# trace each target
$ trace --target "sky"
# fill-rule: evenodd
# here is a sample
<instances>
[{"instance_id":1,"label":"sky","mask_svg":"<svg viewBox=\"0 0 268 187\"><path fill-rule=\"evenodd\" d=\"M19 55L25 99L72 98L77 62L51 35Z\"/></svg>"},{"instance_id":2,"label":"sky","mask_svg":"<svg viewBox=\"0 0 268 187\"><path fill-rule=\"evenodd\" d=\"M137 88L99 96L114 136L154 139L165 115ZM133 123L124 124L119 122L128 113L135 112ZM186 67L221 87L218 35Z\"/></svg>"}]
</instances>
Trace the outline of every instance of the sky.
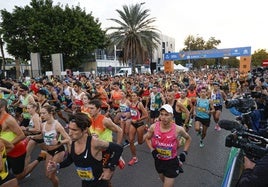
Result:
<instances>
[{"instance_id":1,"label":"sky","mask_svg":"<svg viewBox=\"0 0 268 187\"><path fill-rule=\"evenodd\" d=\"M268 39L266 27L268 15L265 0L259 0L255 1L249 0L192 0L143 0L139 1L133 0L52 0L55 5L59 3L63 5L76 6L78 5L88 13L92 12L92 15L100 21L103 29L107 28L115 24L107 19L112 18L120 19L116 9L122 10L122 5L130 5L138 3L144 3L141 8L150 10L149 14L156 19L154 26L161 31L161 33L175 39L175 52L179 52L184 47L184 40L190 35L197 37L202 37L206 42L211 36L218 40L221 40L221 44L217 47L218 49L242 47L251 47L251 53L259 49L263 49L268 50ZM6 9L7 11L12 12L15 6L23 7L30 4L30 0L0 0L0 9Z\"/></svg>"}]
</instances>

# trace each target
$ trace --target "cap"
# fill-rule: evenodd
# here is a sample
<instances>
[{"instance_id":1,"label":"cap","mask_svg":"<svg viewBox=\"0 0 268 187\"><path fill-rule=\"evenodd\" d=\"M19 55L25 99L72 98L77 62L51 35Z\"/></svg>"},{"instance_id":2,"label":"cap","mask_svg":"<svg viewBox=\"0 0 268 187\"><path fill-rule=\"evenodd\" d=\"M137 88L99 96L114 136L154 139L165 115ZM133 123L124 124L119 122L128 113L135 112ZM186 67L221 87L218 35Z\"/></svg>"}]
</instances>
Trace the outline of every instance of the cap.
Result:
<instances>
[{"instance_id":1,"label":"cap","mask_svg":"<svg viewBox=\"0 0 268 187\"><path fill-rule=\"evenodd\" d=\"M213 85L215 85L219 86L220 84L217 82L213 82Z\"/></svg>"},{"instance_id":2,"label":"cap","mask_svg":"<svg viewBox=\"0 0 268 187\"><path fill-rule=\"evenodd\" d=\"M39 89L41 90L38 90L37 94L38 92L38 94L47 96L47 91L43 89Z\"/></svg>"},{"instance_id":3,"label":"cap","mask_svg":"<svg viewBox=\"0 0 268 187\"><path fill-rule=\"evenodd\" d=\"M172 109L171 105L167 104L165 104L158 110L160 111L164 109L165 110L169 113L173 114L173 107Z\"/></svg>"}]
</instances>

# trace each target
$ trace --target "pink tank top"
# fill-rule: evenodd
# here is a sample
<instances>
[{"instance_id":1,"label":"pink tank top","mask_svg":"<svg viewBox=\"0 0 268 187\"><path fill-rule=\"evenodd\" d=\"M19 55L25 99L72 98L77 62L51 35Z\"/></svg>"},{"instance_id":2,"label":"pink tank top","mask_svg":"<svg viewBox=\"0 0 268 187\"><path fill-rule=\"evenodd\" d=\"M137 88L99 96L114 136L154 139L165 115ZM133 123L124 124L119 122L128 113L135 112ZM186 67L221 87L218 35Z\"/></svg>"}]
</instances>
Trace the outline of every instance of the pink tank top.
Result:
<instances>
[{"instance_id":1,"label":"pink tank top","mask_svg":"<svg viewBox=\"0 0 268 187\"><path fill-rule=\"evenodd\" d=\"M175 158L177 155L177 145L176 128L176 124L174 123L173 122L171 128L169 131L165 132L161 132L160 129L160 122L157 122L155 126L153 138L152 136L152 144L153 148L157 150L159 154L158 153L158 158L161 160L169 160Z\"/></svg>"}]
</instances>

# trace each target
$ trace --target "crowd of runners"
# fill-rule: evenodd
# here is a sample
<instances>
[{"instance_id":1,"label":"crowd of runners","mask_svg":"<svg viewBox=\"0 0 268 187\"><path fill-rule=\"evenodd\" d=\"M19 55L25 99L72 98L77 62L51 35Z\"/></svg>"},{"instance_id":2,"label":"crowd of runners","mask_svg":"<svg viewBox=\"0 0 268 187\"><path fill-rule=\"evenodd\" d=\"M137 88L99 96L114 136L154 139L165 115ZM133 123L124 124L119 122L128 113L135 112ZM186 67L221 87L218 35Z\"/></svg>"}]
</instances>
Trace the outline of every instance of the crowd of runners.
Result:
<instances>
[{"instance_id":1,"label":"crowd of runners","mask_svg":"<svg viewBox=\"0 0 268 187\"><path fill-rule=\"evenodd\" d=\"M175 72L171 75L160 72L153 75L149 74L138 74L134 76L108 76L86 77L85 75L60 77L41 77L28 80L23 79L19 81L8 79L1 80L0 95L0 186L19 186L19 180L29 176L34 169L41 161L45 161L46 174L54 187L59 186L60 180L57 176L57 170L74 163L78 174L82 182L82 186L96 186L101 187L112 186L110 180L116 167L123 169L126 164L133 167L139 161L135 141L139 144L146 143L154 158L156 170L165 186L173 186L175 177L182 171L181 162L185 161L191 142L191 138L187 132L192 128L200 138L200 148L204 148L206 143L205 139L207 130L210 126L211 119L217 124L213 127L216 131L222 130L218 124L224 104L227 99L235 98L248 91L259 91L267 95L268 77L264 71L259 77L251 72L241 74L236 70L205 70L202 71ZM131 153L132 159L125 162L122 156L123 149ZM36 145L42 150L36 159L31 157ZM184 150L178 153L179 146Z\"/></svg>"}]
</instances>

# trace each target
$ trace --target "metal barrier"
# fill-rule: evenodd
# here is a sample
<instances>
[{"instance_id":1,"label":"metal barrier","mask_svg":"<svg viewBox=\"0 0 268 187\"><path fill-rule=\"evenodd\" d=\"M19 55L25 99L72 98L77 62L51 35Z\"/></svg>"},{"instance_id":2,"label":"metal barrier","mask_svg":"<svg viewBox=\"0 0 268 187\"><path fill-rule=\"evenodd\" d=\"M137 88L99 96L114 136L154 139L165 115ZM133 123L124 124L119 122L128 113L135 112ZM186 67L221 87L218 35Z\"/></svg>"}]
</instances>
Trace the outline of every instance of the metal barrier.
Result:
<instances>
[{"instance_id":1,"label":"metal barrier","mask_svg":"<svg viewBox=\"0 0 268 187\"><path fill-rule=\"evenodd\" d=\"M221 187L235 187L243 170L243 155L240 149L238 148L232 147L230 152L228 160L227 165Z\"/></svg>"}]
</instances>

